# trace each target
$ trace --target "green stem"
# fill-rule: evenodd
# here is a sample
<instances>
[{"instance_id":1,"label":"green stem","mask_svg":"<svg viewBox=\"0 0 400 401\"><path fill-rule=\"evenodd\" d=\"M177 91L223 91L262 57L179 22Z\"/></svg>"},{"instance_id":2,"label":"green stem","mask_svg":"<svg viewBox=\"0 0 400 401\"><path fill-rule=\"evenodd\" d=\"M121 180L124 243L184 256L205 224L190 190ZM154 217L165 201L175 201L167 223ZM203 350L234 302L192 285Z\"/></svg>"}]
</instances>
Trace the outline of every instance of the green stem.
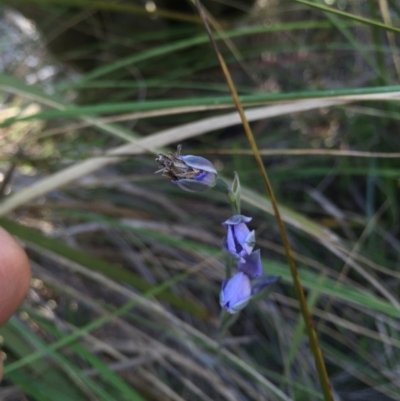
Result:
<instances>
[{"instance_id":1,"label":"green stem","mask_svg":"<svg viewBox=\"0 0 400 401\"><path fill-rule=\"evenodd\" d=\"M232 208L232 211L234 215L239 214L241 209L240 204L240 192L235 193L229 186L225 181L220 178L218 178L216 182L216 185L212 188L215 190L223 193L227 196ZM238 182L238 177L236 173L235 174L235 180L237 180Z\"/></svg>"}]
</instances>

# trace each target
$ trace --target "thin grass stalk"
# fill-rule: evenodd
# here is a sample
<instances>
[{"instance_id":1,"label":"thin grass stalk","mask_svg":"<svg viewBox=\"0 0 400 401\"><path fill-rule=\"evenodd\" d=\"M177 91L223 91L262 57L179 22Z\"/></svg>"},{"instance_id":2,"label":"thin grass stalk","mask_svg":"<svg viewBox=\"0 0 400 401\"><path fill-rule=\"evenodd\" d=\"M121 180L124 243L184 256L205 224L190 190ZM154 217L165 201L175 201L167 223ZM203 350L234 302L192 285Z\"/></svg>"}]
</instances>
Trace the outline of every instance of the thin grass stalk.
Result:
<instances>
[{"instance_id":1,"label":"thin grass stalk","mask_svg":"<svg viewBox=\"0 0 400 401\"><path fill-rule=\"evenodd\" d=\"M263 149L259 150L260 155L272 157L291 156L326 156L341 157L380 158L393 158L400 159L400 152L369 152L353 150L325 149L309 149ZM252 150L238 149L224 149L220 150L202 151L203 154L232 155L253 155ZM47 158L43 158L43 160L49 160L48 156ZM188 149L187 153L191 153ZM42 160L40 159L32 159L35 160Z\"/></svg>"},{"instance_id":2,"label":"thin grass stalk","mask_svg":"<svg viewBox=\"0 0 400 401\"><path fill-rule=\"evenodd\" d=\"M292 1L308 6L318 9L322 11L331 13L339 15L343 17L351 19L361 23L383 29L387 31L396 33L400 33L400 28L397 28L378 21L366 18L349 13L330 7L325 6L321 4L315 3L305 0L292 0Z\"/></svg>"},{"instance_id":3,"label":"thin grass stalk","mask_svg":"<svg viewBox=\"0 0 400 401\"><path fill-rule=\"evenodd\" d=\"M396 51L396 40L395 35L391 31L386 33L389 44L392 49L392 53L393 63L395 67L398 76L400 79L400 58ZM385 24L389 26L393 26L391 15L389 9L388 0L379 0L379 6L382 17Z\"/></svg>"},{"instance_id":4,"label":"thin grass stalk","mask_svg":"<svg viewBox=\"0 0 400 401\"><path fill-rule=\"evenodd\" d=\"M214 39L202 6L200 0L196 0L196 5L210 40L213 46L229 88L234 102L240 116L247 137L271 200L275 216L286 253L294 285L299 302L302 315L304 319L309 339L310 347L313 353L321 387L325 401L334 401L330 382L322 355L318 340L301 282L299 277L286 232L278 207L272 186L258 150L256 142L240 101L234 84L227 66Z\"/></svg>"}]
</instances>

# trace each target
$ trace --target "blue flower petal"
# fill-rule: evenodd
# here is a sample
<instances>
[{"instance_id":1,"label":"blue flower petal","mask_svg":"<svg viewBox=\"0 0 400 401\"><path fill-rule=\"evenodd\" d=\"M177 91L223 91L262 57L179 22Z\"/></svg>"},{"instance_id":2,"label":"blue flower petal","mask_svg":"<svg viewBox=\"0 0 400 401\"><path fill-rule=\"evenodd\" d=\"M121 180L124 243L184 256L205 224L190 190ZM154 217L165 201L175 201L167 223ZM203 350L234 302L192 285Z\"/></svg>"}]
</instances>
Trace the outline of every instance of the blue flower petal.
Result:
<instances>
[{"instance_id":1,"label":"blue flower petal","mask_svg":"<svg viewBox=\"0 0 400 401\"><path fill-rule=\"evenodd\" d=\"M226 249L234 256L235 256L239 257L237 251L234 238L233 231L230 227L229 227L227 231L227 236L225 244L226 244Z\"/></svg>"},{"instance_id":2,"label":"blue flower petal","mask_svg":"<svg viewBox=\"0 0 400 401\"><path fill-rule=\"evenodd\" d=\"M247 217L242 215L234 215L223 223L221 224L225 227L229 225L236 225L242 222L245 223L247 223L251 221L252 219L251 217Z\"/></svg>"},{"instance_id":3,"label":"blue flower petal","mask_svg":"<svg viewBox=\"0 0 400 401\"><path fill-rule=\"evenodd\" d=\"M233 228L234 234L237 241L243 248L245 243L245 242L250 232L250 231L246 224L244 223L240 223L232 227Z\"/></svg>"},{"instance_id":4,"label":"blue flower petal","mask_svg":"<svg viewBox=\"0 0 400 401\"><path fill-rule=\"evenodd\" d=\"M255 245L255 232L254 230L250 232L249 233L244 242L243 247L247 254L249 254L252 252Z\"/></svg>"},{"instance_id":5,"label":"blue flower petal","mask_svg":"<svg viewBox=\"0 0 400 401\"><path fill-rule=\"evenodd\" d=\"M207 182L197 181L193 179L179 179L181 180L176 180L172 181L173 183L177 185L182 189L189 192L201 192L209 190L211 187Z\"/></svg>"},{"instance_id":6,"label":"blue flower petal","mask_svg":"<svg viewBox=\"0 0 400 401\"><path fill-rule=\"evenodd\" d=\"M215 185L217 177L217 174L212 173L204 171L200 173L193 179L196 181L202 182L203 183L209 186L209 188L213 187Z\"/></svg>"},{"instance_id":7,"label":"blue flower petal","mask_svg":"<svg viewBox=\"0 0 400 401\"><path fill-rule=\"evenodd\" d=\"M260 253L260 250L257 250L248 255L243 256L244 262L239 261L238 265L238 270L245 273L245 274L249 276L250 279L254 279L259 277L261 276L263 272Z\"/></svg>"},{"instance_id":8,"label":"blue flower petal","mask_svg":"<svg viewBox=\"0 0 400 401\"><path fill-rule=\"evenodd\" d=\"M188 166L192 168L204 171L215 174L217 174L217 172L213 164L207 159L199 156L190 155L186 155L184 156L180 156L180 159Z\"/></svg>"}]
</instances>

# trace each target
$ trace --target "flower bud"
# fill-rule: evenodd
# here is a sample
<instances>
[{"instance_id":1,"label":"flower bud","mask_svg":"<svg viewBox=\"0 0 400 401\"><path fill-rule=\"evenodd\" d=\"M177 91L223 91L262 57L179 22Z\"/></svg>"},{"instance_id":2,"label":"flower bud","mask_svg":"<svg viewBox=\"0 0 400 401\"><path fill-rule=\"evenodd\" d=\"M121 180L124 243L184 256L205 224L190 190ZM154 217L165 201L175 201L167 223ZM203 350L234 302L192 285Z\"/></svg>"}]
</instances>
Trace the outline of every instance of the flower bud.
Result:
<instances>
[{"instance_id":1,"label":"flower bud","mask_svg":"<svg viewBox=\"0 0 400 401\"><path fill-rule=\"evenodd\" d=\"M251 284L250 279L245 273L239 272L229 279L223 282L221 291L220 296L220 305L230 313L234 314L238 312L246 306L250 300L252 292Z\"/></svg>"}]
</instances>

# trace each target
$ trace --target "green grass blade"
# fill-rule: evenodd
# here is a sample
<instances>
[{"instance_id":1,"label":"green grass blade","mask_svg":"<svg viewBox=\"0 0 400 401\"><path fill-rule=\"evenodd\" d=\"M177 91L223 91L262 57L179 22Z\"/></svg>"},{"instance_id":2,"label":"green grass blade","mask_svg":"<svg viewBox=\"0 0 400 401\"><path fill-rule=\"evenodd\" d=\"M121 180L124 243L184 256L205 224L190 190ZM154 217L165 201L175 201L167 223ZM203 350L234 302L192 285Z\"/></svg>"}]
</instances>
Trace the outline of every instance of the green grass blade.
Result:
<instances>
[{"instance_id":1,"label":"green grass blade","mask_svg":"<svg viewBox=\"0 0 400 401\"><path fill-rule=\"evenodd\" d=\"M304 0L292 0L292 1L305 5L327 12L335 14L367 25L372 26L396 33L400 33L400 29L395 27L389 26L381 22L362 17L349 13L320 4Z\"/></svg>"}]
</instances>

